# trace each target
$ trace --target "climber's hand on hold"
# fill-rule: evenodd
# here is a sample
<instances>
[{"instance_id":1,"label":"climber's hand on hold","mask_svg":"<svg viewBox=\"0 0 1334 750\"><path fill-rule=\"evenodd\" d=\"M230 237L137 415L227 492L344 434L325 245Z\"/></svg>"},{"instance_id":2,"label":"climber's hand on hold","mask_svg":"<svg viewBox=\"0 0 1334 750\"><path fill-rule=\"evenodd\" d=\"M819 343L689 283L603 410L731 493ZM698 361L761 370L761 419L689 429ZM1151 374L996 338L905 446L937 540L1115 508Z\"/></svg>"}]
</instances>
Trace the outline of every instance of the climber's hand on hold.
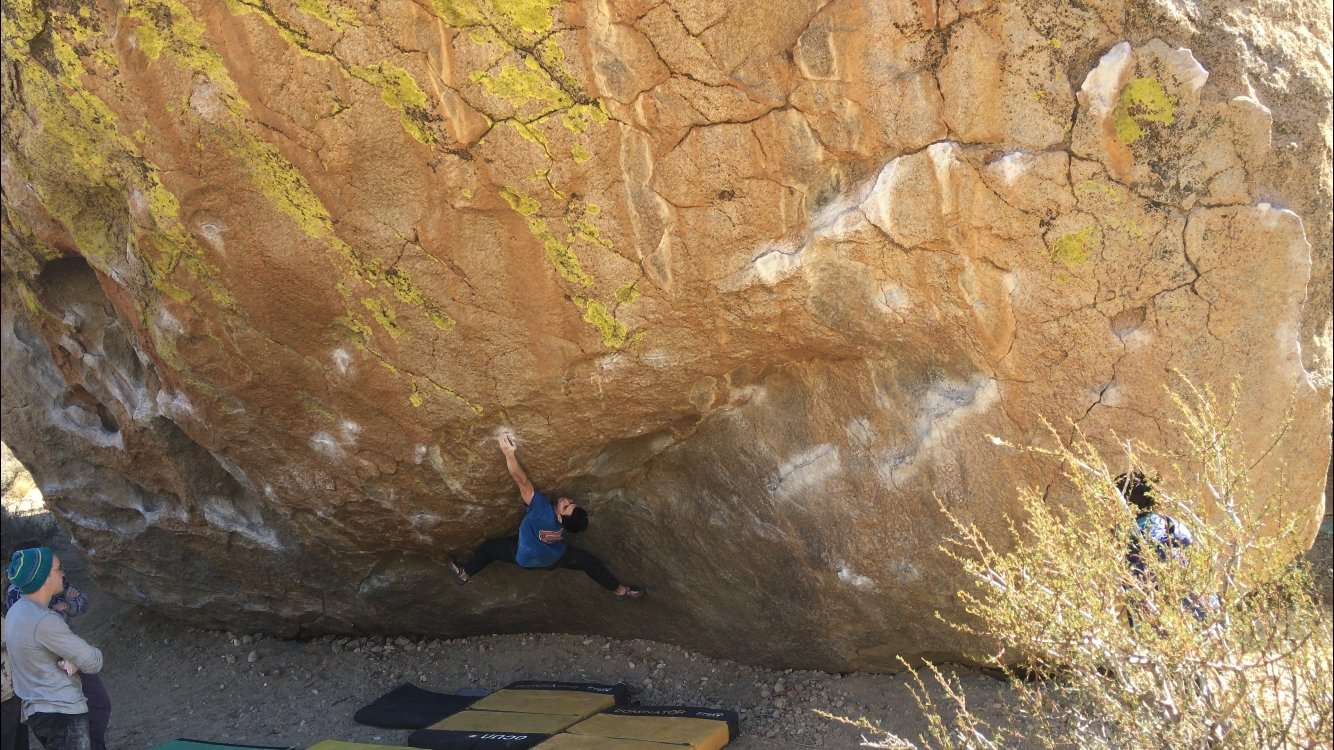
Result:
<instances>
[{"instance_id":1,"label":"climber's hand on hold","mask_svg":"<svg viewBox=\"0 0 1334 750\"><path fill-rule=\"evenodd\" d=\"M517 457L517 442L512 432L506 430L496 437L501 450L505 457L508 470L519 490L525 505L529 505L535 493L535 489L523 469Z\"/></svg>"}]
</instances>

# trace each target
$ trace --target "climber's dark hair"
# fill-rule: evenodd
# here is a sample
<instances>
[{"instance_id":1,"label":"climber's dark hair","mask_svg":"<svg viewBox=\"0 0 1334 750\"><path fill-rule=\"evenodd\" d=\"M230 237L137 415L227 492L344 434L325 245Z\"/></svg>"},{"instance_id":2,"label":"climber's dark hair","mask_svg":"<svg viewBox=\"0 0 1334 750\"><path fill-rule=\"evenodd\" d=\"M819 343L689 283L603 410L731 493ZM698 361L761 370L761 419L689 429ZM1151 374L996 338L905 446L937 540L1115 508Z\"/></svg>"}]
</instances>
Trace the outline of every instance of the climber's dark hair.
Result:
<instances>
[{"instance_id":1,"label":"climber's dark hair","mask_svg":"<svg viewBox=\"0 0 1334 750\"><path fill-rule=\"evenodd\" d=\"M573 534L583 532L587 527L589 522L587 512L582 508L576 507L570 514L562 519L563 528L567 531Z\"/></svg>"},{"instance_id":2,"label":"climber's dark hair","mask_svg":"<svg viewBox=\"0 0 1334 750\"><path fill-rule=\"evenodd\" d=\"M1118 475L1114 481L1117 489L1124 498L1142 512L1148 512L1154 509L1155 502L1154 491L1149 479L1142 472L1133 471Z\"/></svg>"}]
</instances>

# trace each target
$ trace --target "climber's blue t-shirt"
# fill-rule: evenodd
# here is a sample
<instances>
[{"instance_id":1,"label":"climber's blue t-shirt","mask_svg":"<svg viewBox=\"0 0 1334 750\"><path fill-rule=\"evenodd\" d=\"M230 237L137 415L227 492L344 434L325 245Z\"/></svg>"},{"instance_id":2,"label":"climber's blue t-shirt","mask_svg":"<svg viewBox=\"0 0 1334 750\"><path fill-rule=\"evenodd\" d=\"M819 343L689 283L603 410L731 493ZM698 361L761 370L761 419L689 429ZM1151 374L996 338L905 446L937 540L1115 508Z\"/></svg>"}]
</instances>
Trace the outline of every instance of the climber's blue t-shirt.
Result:
<instances>
[{"instance_id":1,"label":"climber's blue t-shirt","mask_svg":"<svg viewBox=\"0 0 1334 750\"><path fill-rule=\"evenodd\" d=\"M535 492L520 527L516 561L520 566L530 568L544 568L555 564L566 551L563 528L557 517L553 503L549 498L540 492Z\"/></svg>"}]
</instances>

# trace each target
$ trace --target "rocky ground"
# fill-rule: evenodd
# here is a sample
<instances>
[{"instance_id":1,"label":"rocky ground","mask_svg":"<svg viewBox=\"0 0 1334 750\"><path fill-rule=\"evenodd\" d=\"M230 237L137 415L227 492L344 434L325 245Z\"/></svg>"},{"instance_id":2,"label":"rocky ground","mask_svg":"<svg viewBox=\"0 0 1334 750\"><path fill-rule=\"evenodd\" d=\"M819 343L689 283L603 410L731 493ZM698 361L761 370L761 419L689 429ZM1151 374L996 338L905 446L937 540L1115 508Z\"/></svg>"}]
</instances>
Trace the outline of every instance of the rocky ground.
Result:
<instances>
[{"instance_id":1,"label":"rocky ground","mask_svg":"<svg viewBox=\"0 0 1334 750\"><path fill-rule=\"evenodd\" d=\"M603 682L624 681L640 689L637 698L646 703L724 706L741 712L743 736L731 746L739 750L858 747L865 732L821 714L867 719L901 736L913 737L923 729L904 676L768 670L707 658L674 646L655 642L553 634L497 636L446 640L394 638L324 638L302 642L192 629L93 591L93 609L75 626L83 635L105 649L105 678L113 697L112 748L140 750L174 737L224 739L241 743L303 746L330 737L389 744L405 742L408 732L369 728L352 722L353 711L405 680L442 692L469 688L498 688L514 680L544 678ZM973 705L992 717L1007 711L1005 684L971 671L960 676ZM1327 531L1313 551L1324 590L1329 590L1330 538ZM87 580L76 563L72 580Z\"/></svg>"},{"instance_id":2,"label":"rocky ground","mask_svg":"<svg viewBox=\"0 0 1334 750\"><path fill-rule=\"evenodd\" d=\"M495 636L447 640L395 638L324 638L301 642L191 628L92 591L93 607L75 628L105 650L105 678L113 698L112 748L138 750L177 736L302 747L328 737L391 744L405 742L408 733L360 726L351 719L356 709L405 680L442 692L468 688L499 688L514 680L542 678L605 682L624 681L639 689L638 699L646 703L721 706L739 710L743 735L731 746L739 750L858 747L865 732L822 714L868 720L901 736L914 737L923 727L903 676L766 670L708 658L665 643L553 634ZM983 674L968 672L960 675L971 701L984 715L999 716L1007 711L1005 684ZM1328 526L1311 555L1327 596L1330 584L1330 538ZM77 559L70 574L74 582L87 580Z\"/></svg>"},{"instance_id":3,"label":"rocky ground","mask_svg":"<svg viewBox=\"0 0 1334 750\"><path fill-rule=\"evenodd\" d=\"M545 678L605 682L624 681L640 689L637 698L645 703L720 706L740 711L743 734L734 748L841 748L858 746L863 732L819 713L868 719L909 737L922 729L903 676L765 670L707 658L667 644L554 634L498 636L447 640L395 638L324 638L301 642L189 628L94 592L94 605L76 629L105 650L105 677L114 701L112 747L138 750L174 737L222 739L243 743L304 746L328 737L392 744L405 742L408 732L362 727L351 720L355 710L401 682L410 681L432 689L497 688L517 679ZM1004 711L1004 684L984 675L970 672L961 679L985 710Z\"/></svg>"}]
</instances>

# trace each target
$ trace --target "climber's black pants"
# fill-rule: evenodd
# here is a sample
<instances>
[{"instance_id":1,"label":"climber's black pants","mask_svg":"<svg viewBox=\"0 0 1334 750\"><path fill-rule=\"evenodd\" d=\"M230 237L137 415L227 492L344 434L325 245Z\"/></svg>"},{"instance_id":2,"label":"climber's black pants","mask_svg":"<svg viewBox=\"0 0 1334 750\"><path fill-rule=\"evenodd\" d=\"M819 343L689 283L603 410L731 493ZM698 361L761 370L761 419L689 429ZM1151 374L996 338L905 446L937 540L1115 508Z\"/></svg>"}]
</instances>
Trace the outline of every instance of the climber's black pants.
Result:
<instances>
[{"instance_id":1,"label":"climber's black pants","mask_svg":"<svg viewBox=\"0 0 1334 750\"><path fill-rule=\"evenodd\" d=\"M536 568L540 570L551 570L559 568L582 570L601 586L614 592L621 584L601 560L595 556L568 544L566 551L558 561L548 568ZM518 535L486 541L477 548L472 558L462 566L469 576L474 576L492 562L504 562L515 564L518 542Z\"/></svg>"}]
</instances>

